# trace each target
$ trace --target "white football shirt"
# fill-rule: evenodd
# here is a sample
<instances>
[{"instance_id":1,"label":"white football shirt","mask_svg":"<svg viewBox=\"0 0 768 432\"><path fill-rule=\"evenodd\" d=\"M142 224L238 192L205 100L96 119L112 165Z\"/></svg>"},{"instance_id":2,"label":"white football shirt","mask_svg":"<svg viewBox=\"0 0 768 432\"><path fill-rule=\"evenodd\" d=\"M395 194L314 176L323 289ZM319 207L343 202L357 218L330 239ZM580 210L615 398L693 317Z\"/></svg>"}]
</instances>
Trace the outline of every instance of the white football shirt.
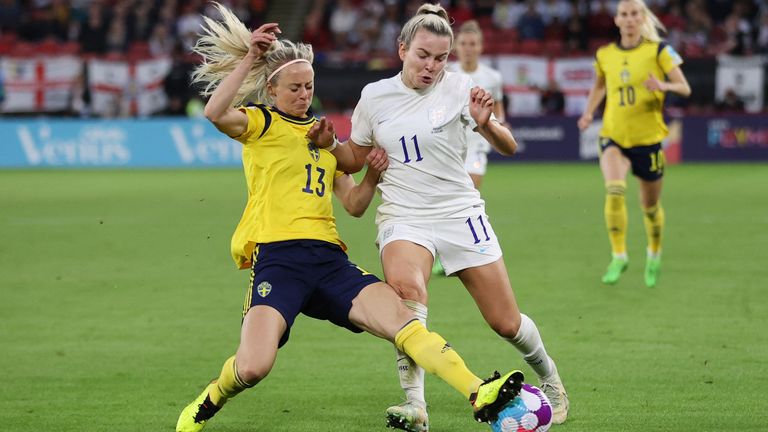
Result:
<instances>
[{"instance_id":1,"label":"white football shirt","mask_svg":"<svg viewBox=\"0 0 768 432\"><path fill-rule=\"evenodd\" d=\"M369 84L364 88L352 117L351 141L362 146L378 146L385 150L389 158L389 166L378 186L383 202L378 208L376 224L391 220L435 219L455 217L466 217L485 205L464 167L467 146L466 131L476 128L476 124L469 114L469 98L472 82L468 76L445 71L435 84L424 90L410 89L402 82L401 74Z\"/></svg>"},{"instance_id":2,"label":"white football shirt","mask_svg":"<svg viewBox=\"0 0 768 432\"><path fill-rule=\"evenodd\" d=\"M496 102L503 102L503 83L501 73L481 63L478 63L477 69L471 72L467 72L462 69L460 63L451 63L446 67L450 71L468 75L475 84L480 87L489 92ZM490 152L492 146L478 133L469 129L467 137L469 148L474 150Z\"/></svg>"}]
</instances>

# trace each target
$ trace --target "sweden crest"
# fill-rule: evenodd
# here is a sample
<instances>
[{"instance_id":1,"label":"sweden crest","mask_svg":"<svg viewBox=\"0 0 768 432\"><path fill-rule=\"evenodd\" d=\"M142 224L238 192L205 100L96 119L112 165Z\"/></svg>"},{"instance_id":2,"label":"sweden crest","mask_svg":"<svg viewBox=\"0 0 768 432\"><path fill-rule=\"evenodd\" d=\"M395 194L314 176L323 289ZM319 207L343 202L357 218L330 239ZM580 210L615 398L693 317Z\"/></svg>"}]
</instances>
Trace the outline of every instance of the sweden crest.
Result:
<instances>
[{"instance_id":1,"label":"sweden crest","mask_svg":"<svg viewBox=\"0 0 768 432\"><path fill-rule=\"evenodd\" d=\"M318 147L313 143L311 142L309 143L308 144L308 150L310 154L310 155L315 162L319 161L320 155Z\"/></svg>"},{"instance_id":2,"label":"sweden crest","mask_svg":"<svg viewBox=\"0 0 768 432\"><path fill-rule=\"evenodd\" d=\"M256 290L259 296L263 297L264 298L271 293L272 287L270 283L266 281L263 281L257 286Z\"/></svg>"}]
</instances>

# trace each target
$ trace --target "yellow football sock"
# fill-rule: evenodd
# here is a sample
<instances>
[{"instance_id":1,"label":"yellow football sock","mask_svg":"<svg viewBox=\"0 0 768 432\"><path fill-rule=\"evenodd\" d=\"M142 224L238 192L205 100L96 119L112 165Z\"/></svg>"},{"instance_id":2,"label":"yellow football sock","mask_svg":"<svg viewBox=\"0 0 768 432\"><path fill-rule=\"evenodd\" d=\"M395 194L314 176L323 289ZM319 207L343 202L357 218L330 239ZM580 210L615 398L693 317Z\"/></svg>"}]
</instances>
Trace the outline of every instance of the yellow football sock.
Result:
<instances>
[{"instance_id":1,"label":"yellow football sock","mask_svg":"<svg viewBox=\"0 0 768 432\"><path fill-rule=\"evenodd\" d=\"M648 243L648 249L651 253L656 254L660 253L661 247L662 234L665 220L665 215L662 207L659 201L655 206L643 209L644 215L644 221Z\"/></svg>"},{"instance_id":2,"label":"yellow football sock","mask_svg":"<svg viewBox=\"0 0 768 432\"><path fill-rule=\"evenodd\" d=\"M607 230L613 254L615 255L626 254L627 210L625 200L626 183L623 181L608 181L606 184L606 198L604 211Z\"/></svg>"},{"instance_id":3,"label":"yellow football sock","mask_svg":"<svg viewBox=\"0 0 768 432\"><path fill-rule=\"evenodd\" d=\"M215 385L211 391L209 397L214 405L221 407L230 398L235 396L244 390L253 386L242 381L238 375L234 355L225 361L220 375Z\"/></svg>"},{"instance_id":4,"label":"yellow football sock","mask_svg":"<svg viewBox=\"0 0 768 432\"><path fill-rule=\"evenodd\" d=\"M429 331L417 320L413 320L399 331L395 338L395 346L409 356L427 372L437 375L467 398L478 388L482 381L467 368L463 360L439 334Z\"/></svg>"}]
</instances>

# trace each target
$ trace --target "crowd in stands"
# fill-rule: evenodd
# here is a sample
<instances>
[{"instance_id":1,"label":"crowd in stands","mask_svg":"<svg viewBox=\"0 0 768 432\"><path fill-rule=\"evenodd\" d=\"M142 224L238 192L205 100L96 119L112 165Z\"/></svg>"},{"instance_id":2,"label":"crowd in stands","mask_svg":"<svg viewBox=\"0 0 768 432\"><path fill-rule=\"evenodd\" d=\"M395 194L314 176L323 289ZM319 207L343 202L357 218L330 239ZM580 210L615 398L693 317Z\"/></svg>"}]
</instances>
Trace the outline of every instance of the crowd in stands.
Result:
<instances>
[{"instance_id":1,"label":"crowd in stands","mask_svg":"<svg viewBox=\"0 0 768 432\"><path fill-rule=\"evenodd\" d=\"M454 0L440 2L448 11L457 26L469 19L476 19L484 30L486 54L512 53L563 55L591 55L597 47L618 37L614 19L617 0ZM756 0L645 0L668 29L666 38L686 58L712 56L720 54L748 55L768 52L768 3ZM304 40L311 42L321 51L345 58L391 57L395 53L396 40L405 17L411 16L422 0L318 0L305 19Z\"/></svg>"},{"instance_id":2,"label":"crowd in stands","mask_svg":"<svg viewBox=\"0 0 768 432\"><path fill-rule=\"evenodd\" d=\"M0 56L48 52L133 58L167 55L175 59L174 68L166 81L166 90L169 95L192 95L188 84L189 72L197 60L189 51L196 41L202 22L201 14L217 18L215 7L206 0L0 0ZM442 0L441 4L447 9L456 27L471 19L477 20L483 30L486 54L531 54L555 56L592 56L596 47L617 38L617 31L613 19L617 0ZM302 40L314 46L318 63L332 65L363 64L370 68L398 67L396 40L405 21L422 4L424 0L314 0L306 3L310 8L304 17ZM768 2L761 0L645 0L667 28L666 38L685 58L710 57L725 53L737 55L768 54ZM271 2L267 0L217 0L231 9L252 29L264 22ZM552 83L553 89L546 90L546 106L557 108L562 104ZM176 103L167 113L180 114L184 112L183 104Z\"/></svg>"}]
</instances>

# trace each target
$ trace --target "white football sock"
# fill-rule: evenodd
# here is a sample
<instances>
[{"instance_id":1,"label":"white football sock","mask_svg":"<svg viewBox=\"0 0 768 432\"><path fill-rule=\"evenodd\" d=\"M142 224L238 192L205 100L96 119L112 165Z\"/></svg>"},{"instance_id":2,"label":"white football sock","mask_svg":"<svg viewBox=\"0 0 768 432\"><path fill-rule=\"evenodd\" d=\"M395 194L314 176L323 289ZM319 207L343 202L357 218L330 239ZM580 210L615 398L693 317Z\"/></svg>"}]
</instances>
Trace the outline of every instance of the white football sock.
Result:
<instances>
[{"instance_id":1,"label":"white football sock","mask_svg":"<svg viewBox=\"0 0 768 432\"><path fill-rule=\"evenodd\" d=\"M503 338L517 348L522 354L524 359L534 371L540 379L545 378L555 372L554 363L547 354L538 330L535 323L526 315L521 313L521 324L517 335L513 338Z\"/></svg>"},{"instance_id":2,"label":"white football sock","mask_svg":"<svg viewBox=\"0 0 768 432\"><path fill-rule=\"evenodd\" d=\"M424 394L424 381L425 371L403 352L396 348L397 364L401 387L405 392L407 401L416 402L426 406ZM414 312L415 317L426 327L427 313L427 306L411 300L403 300L403 303Z\"/></svg>"}]
</instances>

